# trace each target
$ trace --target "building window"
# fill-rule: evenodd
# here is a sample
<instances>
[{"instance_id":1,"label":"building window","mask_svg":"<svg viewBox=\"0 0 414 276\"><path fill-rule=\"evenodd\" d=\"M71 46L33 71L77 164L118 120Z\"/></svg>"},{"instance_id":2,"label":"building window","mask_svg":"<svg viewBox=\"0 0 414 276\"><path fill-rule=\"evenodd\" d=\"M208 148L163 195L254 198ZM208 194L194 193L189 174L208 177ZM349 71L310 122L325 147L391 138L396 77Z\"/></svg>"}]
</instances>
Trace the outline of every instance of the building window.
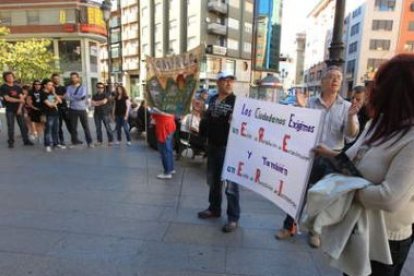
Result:
<instances>
[{"instance_id":1,"label":"building window","mask_svg":"<svg viewBox=\"0 0 414 276\"><path fill-rule=\"evenodd\" d=\"M396 1L394 0L375 0L375 10L380 11L394 11L396 3Z\"/></svg>"},{"instance_id":2,"label":"building window","mask_svg":"<svg viewBox=\"0 0 414 276\"><path fill-rule=\"evenodd\" d=\"M189 50L195 48L197 45L196 37L194 36L190 37L188 37L188 43L187 50Z\"/></svg>"},{"instance_id":3,"label":"building window","mask_svg":"<svg viewBox=\"0 0 414 276\"><path fill-rule=\"evenodd\" d=\"M244 42L244 52L249 53L251 53L252 44L248 42Z\"/></svg>"},{"instance_id":4,"label":"building window","mask_svg":"<svg viewBox=\"0 0 414 276\"><path fill-rule=\"evenodd\" d=\"M361 7L357 8L357 9L353 11L352 16L354 18L360 15L362 11L362 7Z\"/></svg>"},{"instance_id":5,"label":"building window","mask_svg":"<svg viewBox=\"0 0 414 276\"><path fill-rule=\"evenodd\" d=\"M74 40L76 41L60 41L58 42L59 52L60 68L61 66L62 71L82 71L82 61L81 48L80 41Z\"/></svg>"},{"instance_id":6,"label":"building window","mask_svg":"<svg viewBox=\"0 0 414 276\"><path fill-rule=\"evenodd\" d=\"M190 26L197 23L197 19L196 15L190 15L188 18L188 26Z\"/></svg>"},{"instance_id":7,"label":"building window","mask_svg":"<svg viewBox=\"0 0 414 276\"><path fill-rule=\"evenodd\" d=\"M382 64L388 60L384 59L377 59L369 58L367 64L367 69L369 72L373 72L377 70L381 64Z\"/></svg>"},{"instance_id":8,"label":"building window","mask_svg":"<svg viewBox=\"0 0 414 276\"><path fill-rule=\"evenodd\" d=\"M27 11L26 13L27 17L27 21L28 25L32 25L32 24L36 25L39 24L39 12L37 11Z\"/></svg>"},{"instance_id":9,"label":"building window","mask_svg":"<svg viewBox=\"0 0 414 276\"><path fill-rule=\"evenodd\" d=\"M370 50L389 50L390 48L391 41L390 40L372 39L370 41Z\"/></svg>"},{"instance_id":10,"label":"building window","mask_svg":"<svg viewBox=\"0 0 414 276\"><path fill-rule=\"evenodd\" d=\"M236 64L235 60L226 60L226 71L231 72L229 73L235 74L235 64Z\"/></svg>"},{"instance_id":11,"label":"building window","mask_svg":"<svg viewBox=\"0 0 414 276\"><path fill-rule=\"evenodd\" d=\"M0 25L11 25L11 12L9 11L4 11L0 12Z\"/></svg>"},{"instance_id":12,"label":"building window","mask_svg":"<svg viewBox=\"0 0 414 276\"><path fill-rule=\"evenodd\" d=\"M393 25L393 20L373 20L372 25L372 30L376 31L377 30L392 31Z\"/></svg>"},{"instance_id":13,"label":"building window","mask_svg":"<svg viewBox=\"0 0 414 276\"><path fill-rule=\"evenodd\" d=\"M407 41L404 46L404 50L410 52L414 52L414 41Z\"/></svg>"},{"instance_id":14,"label":"building window","mask_svg":"<svg viewBox=\"0 0 414 276\"><path fill-rule=\"evenodd\" d=\"M349 45L348 53L351 54L356 52L357 50L357 46L358 42L354 42Z\"/></svg>"},{"instance_id":15,"label":"building window","mask_svg":"<svg viewBox=\"0 0 414 276\"><path fill-rule=\"evenodd\" d=\"M351 36L353 36L359 33L360 23L358 23L354 24L351 28Z\"/></svg>"},{"instance_id":16,"label":"building window","mask_svg":"<svg viewBox=\"0 0 414 276\"><path fill-rule=\"evenodd\" d=\"M252 24L250 23L245 22L244 26L245 32L250 33L252 33Z\"/></svg>"},{"instance_id":17,"label":"building window","mask_svg":"<svg viewBox=\"0 0 414 276\"><path fill-rule=\"evenodd\" d=\"M148 9L148 7L147 6L146 6L142 8L141 13L141 14L144 19L147 13Z\"/></svg>"},{"instance_id":18,"label":"building window","mask_svg":"<svg viewBox=\"0 0 414 276\"><path fill-rule=\"evenodd\" d=\"M354 74L356 62L356 60L351 60L347 62L347 67L346 72L347 74L351 74L353 76Z\"/></svg>"},{"instance_id":19,"label":"building window","mask_svg":"<svg viewBox=\"0 0 414 276\"><path fill-rule=\"evenodd\" d=\"M149 49L148 44L143 44L142 47L142 51L143 55L149 55L150 53L149 54Z\"/></svg>"},{"instance_id":20,"label":"building window","mask_svg":"<svg viewBox=\"0 0 414 276\"><path fill-rule=\"evenodd\" d=\"M228 22L228 27L235 30L239 30L239 20L229 17Z\"/></svg>"},{"instance_id":21,"label":"building window","mask_svg":"<svg viewBox=\"0 0 414 276\"><path fill-rule=\"evenodd\" d=\"M158 16L162 15L162 4L159 2L155 4L155 15L159 15Z\"/></svg>"},{"instance_id":22,"label":"building window","mask_svg":"<svg viewBox=\"0 0 414 276\"><path fill-rule=\"evenodd\" d=\"M155 37L156 41L157 39L161 39L162 32L161 27L161 23L157 23L156 25L155 23Z\"/></svg>"},{"instance_id":23,"label":"building window","mask_svg":"<svg viewBox=\"0 0 414 276\"><path fill-rule=\"evenodd\" d=\"M216 58L208 57L206 61L206 71L207 73L211 73L216 74L222 70L221 65L221 60L220 58Z\"/></svg>"},{"instance_id":24,"label":"building window","mask_svg":"<svg viewBox=\"0 0 414 276\"><path fill-rule=\"evenodd\" d=\"M98 72L98 47L97 43L91 42L90 41L89 45L90 67L91 72Z\"/></svg>"},{"instance_id":25,"label":"building window","mask_svg":"<svg viewBox=\"0 0 414 276\"><path fill-rule=\"evenodd\" d=\"M408 30L410 31L414 31L414 21L410 21L409 23Z\"/></svg>"},{"instance_id":26,"label":"building window","mask_svg":"<svg viewBox=\"0 0 414 276\"><path fill-rule=\"evenodd\" d=\"M239 50L239 44L237 40L231 39L229 38L227 41L227 45L229 49L235 50Z\"/></svg>"}]
</instances>

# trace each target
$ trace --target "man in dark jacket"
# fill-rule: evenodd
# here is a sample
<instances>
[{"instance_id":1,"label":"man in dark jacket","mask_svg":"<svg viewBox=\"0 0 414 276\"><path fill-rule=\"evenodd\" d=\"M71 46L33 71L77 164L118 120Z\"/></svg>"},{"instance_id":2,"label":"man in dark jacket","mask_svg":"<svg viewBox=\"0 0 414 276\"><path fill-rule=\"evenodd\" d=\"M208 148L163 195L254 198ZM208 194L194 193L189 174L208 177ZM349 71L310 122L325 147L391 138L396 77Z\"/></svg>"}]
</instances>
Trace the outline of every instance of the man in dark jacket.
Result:
<instances>
[{"instance_id":1,"label":"man in dark jacket","mask_svg":"<svg viewBox=\"0 0 414 276\"><path fill-rule=\"evenodd\" d=\"M201 219L217 218L221 216L222 188L224 182L221 177L223 168L226 149L230 126L230 122L235 102L236 97L233 93L233 88L235 79L234 75L228 72L220 72L217 78L218 94L212 97L209 103L209 107L200 123L200 134L208 138L207 163L207 182L210 187L209 198L209 207L205 210L198 213L198 217ZM226 187L225 192L228 204L227 209L228 221L222 228L223 232L233 232L238 226L238 222L240 214L239 197L238 185L229 181L226 181Z\"/></svg>"}]
</instances>

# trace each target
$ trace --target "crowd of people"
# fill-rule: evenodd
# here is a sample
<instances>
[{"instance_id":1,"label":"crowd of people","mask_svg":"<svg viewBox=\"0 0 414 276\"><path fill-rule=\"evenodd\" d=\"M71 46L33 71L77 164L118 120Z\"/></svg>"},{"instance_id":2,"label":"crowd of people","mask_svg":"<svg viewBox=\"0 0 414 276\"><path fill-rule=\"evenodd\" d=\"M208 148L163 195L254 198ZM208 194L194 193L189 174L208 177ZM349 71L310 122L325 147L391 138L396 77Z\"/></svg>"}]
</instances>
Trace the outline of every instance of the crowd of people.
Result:
<instances>
[{"instance_id":1,"label":"crowd of people","mask_svg":"<svg viewBox=\"0 0 414 276\"><path fill-rule=\"evenodd\" d=\"M82 84L78 73L73 71L70 75L70 84L66 86L61 85L61 79L59 74L55 73L48 79L36 80L30 85L21 85L17 83L13 72L3 72L4 83L0 87L0 100L6 112L8 143L8 148L15 148L15 122L17 122L25 146L31 146L42 142L47 153L55 149L66 149L65 134L64 127L70 135L71 146L87 144L88 148L103 144L102 124L105 128L107 136L107 145L120 144L122 140L122 130L124 130L126 138L126 145L131 146L130 126L131 100L125 88L121 85L116 85L113 92L109 91L103 82L96 83L96 92L90 98L86 86ZM94 108L94 120L96 131L96 144L93 140L88 119L90 107ZM84 132L85 142L80 139L78 133L78 124L79 120ZM144 101L140 107L140 115L145 107ZM143 118L135 116L134 122ZM116 126L114 130L111 126L112 121ZM115 141L114 133L118 134Z\"/></svg>"},{"instance_id":2,"label":"crowd of people","mask_svg":"<svg viewBox=\"0 0 414 276\"><path fill-rule=\"evenodd\" d=\"M393 264L383 263L372 257L370 265L373 275L400 275L413 240L414 207L414 55L398 55L380 67L372 83L367 86L355 86L350 102L340 96L343 78L341 68L333 66L328 67L321 80L321 94L310 98L307 93L297 93L297 106L321 110L323 114L320 144L314 149L315 157L308 185L309 189L329 172L326 161L339 155L346 156L370 185L356 191L354 201L366 210L382 211L387 236L382 238L389 246ZM9 148L14 146L14 124L16 120L21 132L24 145L30 146L44 133L44 143L47 152L57 148L65 148L63 125L69 130L72 145L82 144L77 132L77 125L79 120L85 133L86 144L90 147L94 146L88 123L87 88L81 84L78 73L71 73L71 84L66 87L61 86L59 75L55 74L49 79L34 81L32 87L15 85L12 72L4 72L3 77L5 82L0 89L3 102L6 108ZM199 135L207 140L207 182L209 186L208 207L197 214L199 219L214 219L221 216L223 185L227 199L227 221L222 228L222 232L229 233L238 229L241 211L238 184L222 180L222 174L232 114L236 98L234 91L235 75L221 71L217 77L218 93L206 102L202 112L196 123ZM114 132L110 126L112 119L116 124L116 143L120 143L124 132L127 145L131 145L129 118L131 102L124 87L118 85L113 96L107 92L103 83L98 83L96 93L92 96L91 103L95 110L94 114L97 136L97 144L103 144L102 124L105 128L109 146L115 141ZM164 171L157 178L172 179L175 172L173 152L173 137L176 130L175 117L153 108L152 118L155 122L156 135ZM298 228L294 218L286 216L281 229L274 234L277 240L287 240L297 234ZM310 231L308 242L311 247L318 249L321 245L320 233ZM186 122L187 127L192 129L192 123ZM381 241L371 240L373 244ZM200 98L208 97L203 93Z\"/></svg>"}]
</instances>

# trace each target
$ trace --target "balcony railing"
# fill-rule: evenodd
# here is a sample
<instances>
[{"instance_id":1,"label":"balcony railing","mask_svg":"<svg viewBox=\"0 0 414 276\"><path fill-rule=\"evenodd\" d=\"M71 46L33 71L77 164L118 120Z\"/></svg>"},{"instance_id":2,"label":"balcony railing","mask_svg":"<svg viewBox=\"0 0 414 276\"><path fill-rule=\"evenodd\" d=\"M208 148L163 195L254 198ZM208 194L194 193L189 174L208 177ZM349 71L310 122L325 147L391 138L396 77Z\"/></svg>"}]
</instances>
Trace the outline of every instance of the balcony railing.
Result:
<instances>
[{"instance_id":1,"label":"balcony railing","mask_svg":"<svg viewBox=\"0 0 414 276\"><path fill-rule=\"evenodd\" d=\"M207 45L206 49L206 53L212 54L214 55L218 55L225 56L227 53L227 48L225 47L220 46L216 45Z\"/></svg>"},{"instance_id":2,"label":"balcony railing","mask_svg":"<svg viewBox=\"0 0 414 276\"><path fill-rule=\"evenodd\" d=\"M225 25L218 23L209 23L207 27L208 32L211 33L219 35L227 35L227 27Z\"/></svg>"},{"instance_id":3,"label":"balcony railing","mask_svg":"<svg viewBox=\"0 0 414 276\"><path fill-rule=\"evenodd\" d=\"M228 12L228 8L227 4L226 4L219 0L209 0L208 5L208 10L211 12L216 12L222 14L227 14Z\"/></svg>"}]
</instances>

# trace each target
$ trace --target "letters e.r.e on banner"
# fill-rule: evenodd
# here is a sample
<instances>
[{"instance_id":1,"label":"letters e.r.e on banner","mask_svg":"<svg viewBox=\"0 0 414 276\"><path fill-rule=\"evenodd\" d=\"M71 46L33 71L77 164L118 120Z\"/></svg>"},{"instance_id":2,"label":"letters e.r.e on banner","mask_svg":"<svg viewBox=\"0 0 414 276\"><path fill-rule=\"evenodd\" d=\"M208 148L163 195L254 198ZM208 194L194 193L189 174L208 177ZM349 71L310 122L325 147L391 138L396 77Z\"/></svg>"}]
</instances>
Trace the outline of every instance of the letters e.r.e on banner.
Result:
<instances>
[{"instance_id":1,"label":"letters e.r.e on banner","mask_svg":"<svg viewBox=\"0 0 414 276\"><path fill-rule=\"evenodd\" d=\"M238 97L236 101L232 119L222 178L234 182L251 190L267 198L291 216L297 219L300 214L312 163L311 149L318 143L322 111L318 110L282 105L246 98Z\"/></svg>"},{"instance_id":2,"label":"letters e.r.e on banner","mask_svg":"<svg viewBox=\"0 0 414 276\"><path fill-rule=\"evenodd\" d=\"M198 86L199 76L199 70L202 54L202 46L200 46L183 54L160 58L156 58L147 56L146 60L147 74L146 97L150 106L155 107L167 113L178 115L183 115L188 113L193 95Z\"/></svg>"}]
</instances>

